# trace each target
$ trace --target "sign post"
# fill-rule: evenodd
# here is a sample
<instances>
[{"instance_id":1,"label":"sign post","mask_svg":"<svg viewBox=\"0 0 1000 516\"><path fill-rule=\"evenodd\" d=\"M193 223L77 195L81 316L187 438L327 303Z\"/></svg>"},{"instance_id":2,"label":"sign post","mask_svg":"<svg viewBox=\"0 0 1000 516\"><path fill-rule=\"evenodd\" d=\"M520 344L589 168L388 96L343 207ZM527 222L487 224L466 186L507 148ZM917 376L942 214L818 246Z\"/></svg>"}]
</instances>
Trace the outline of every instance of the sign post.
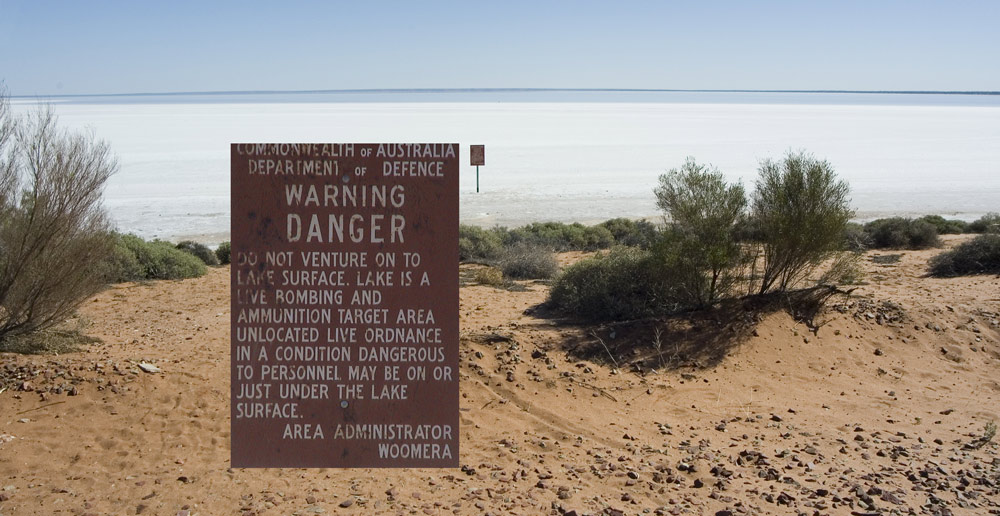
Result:
<instances>
[{"instance_id":1,"label":"sign post","mask_svg":"<svg viewBox=\"0 0 1000 516\"><path fill-rule=\"evenodd\" d=\"M476 166L476 192L479 193L479 166L485 165L485 152L484 145L470 145L470 163L472 166Z\"/></svg>"},{"instance_id":2,"label":"sign post","mask_svg":"<svg viewBox=\"0 0 1000 516\"><path fill-rule=\"evenodd\" d=\"M232 213L231 459L233 467L458 467L459 432L457 238L458 234L458 144L232 144L231 149Z\"/></svg>"}]
</instances>

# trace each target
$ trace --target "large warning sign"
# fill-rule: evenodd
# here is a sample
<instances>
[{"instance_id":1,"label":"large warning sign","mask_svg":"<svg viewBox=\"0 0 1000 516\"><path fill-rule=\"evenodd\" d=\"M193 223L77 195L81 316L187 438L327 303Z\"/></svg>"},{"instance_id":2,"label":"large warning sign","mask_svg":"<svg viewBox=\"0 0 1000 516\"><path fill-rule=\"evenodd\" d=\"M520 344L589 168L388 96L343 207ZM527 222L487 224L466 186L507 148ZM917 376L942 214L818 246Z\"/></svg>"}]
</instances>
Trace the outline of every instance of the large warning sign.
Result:
<instances>
[{"instance_id":1,"label":"large warning sign","mask_svg":"<svg viewBox=\"0 0 1000 516\"><path fill-rule=\"evenodd\" d=\"M458 467L458 144L232 144L231 149L232 213L231 459L234 467Z\"/></svg>"}]
</instances>

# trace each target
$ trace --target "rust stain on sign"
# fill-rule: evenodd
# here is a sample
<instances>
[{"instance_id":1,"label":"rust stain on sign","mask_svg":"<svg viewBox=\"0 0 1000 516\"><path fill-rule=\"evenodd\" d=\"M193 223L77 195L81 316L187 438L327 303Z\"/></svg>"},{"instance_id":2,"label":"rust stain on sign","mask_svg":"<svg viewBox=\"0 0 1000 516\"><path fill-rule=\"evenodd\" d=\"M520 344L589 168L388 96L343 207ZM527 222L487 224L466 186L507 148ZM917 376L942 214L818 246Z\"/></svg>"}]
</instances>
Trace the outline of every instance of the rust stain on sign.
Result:
<instances>
[{"instance_id":1,"label":"rust stain on sign","mask_svg":"<svg viewBox=\"0 0 1000 516\"><path fill-rule=\"evenodd\" d=\"M458 144L232 144L231 149L232 212L231 458L233 467L458 467L458 399Z\"/></svg>"}]
</instances>

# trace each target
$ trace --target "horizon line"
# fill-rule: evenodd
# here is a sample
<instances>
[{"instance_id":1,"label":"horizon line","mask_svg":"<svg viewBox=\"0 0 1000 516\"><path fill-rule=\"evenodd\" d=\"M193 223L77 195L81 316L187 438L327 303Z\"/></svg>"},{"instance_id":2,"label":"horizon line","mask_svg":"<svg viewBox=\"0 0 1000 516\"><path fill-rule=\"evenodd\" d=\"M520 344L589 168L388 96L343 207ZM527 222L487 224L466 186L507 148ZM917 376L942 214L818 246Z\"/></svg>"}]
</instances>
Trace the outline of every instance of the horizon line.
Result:
<instances>
[{"instance_id":1,"label":"horizon line","mask_svg":"<svg viewBox=\"0 0 1000 516\"><path fill-rule=\"evenodd\" d=\"M438 93L507 93L520 92L525 93L540 92L612 92L635 93L778 93L833 94L936 95L1000 95L1000 91L980 90L851 90L829 89L677 89L655 88L515 88L375 88L341 89L277 90L227 90L115 93L10 95L11 99L44 98L116 97L173 96L196 95L261 95L284 94L394 94L403 93L427 94Z\"/></svg>"}]
</instances>

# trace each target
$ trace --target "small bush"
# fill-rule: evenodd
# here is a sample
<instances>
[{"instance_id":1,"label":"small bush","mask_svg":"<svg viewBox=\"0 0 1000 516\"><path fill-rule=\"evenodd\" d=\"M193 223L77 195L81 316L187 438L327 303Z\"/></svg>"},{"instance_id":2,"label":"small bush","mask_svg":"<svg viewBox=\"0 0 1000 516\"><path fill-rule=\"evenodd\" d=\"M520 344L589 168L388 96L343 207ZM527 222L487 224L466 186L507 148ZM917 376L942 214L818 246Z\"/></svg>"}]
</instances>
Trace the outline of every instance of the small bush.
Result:
<instances>
[{"instance_id":1,"label":"small bush","mask_svg":"<svg viewBox=\"0 0 1000 516\"><path fill-rule=\"evenodd\" d=\"M843 249L850 252L857 253L863 252L871 247L871 237L865 230L864 226L860 224L851 222L853 223L847 223L844 229L843 244Z\"/></svg>"},{"instance_id":2,"label":"small bush","mask_svg":"<svg viewBox=\"0 0 1000 516\"><path fill-rule=\"evenodd\" d=\"M948 277L952 276L989 273L1000 273L1000 234L983 234L959 245L949 251L940 254L932 258L929 263L931 275Z\"/></svg>"},{"instance_id":3,"label":"small bush","mask_svg":"<svg viewBox=\"0 0 1000 516\"><path fill-rule=\"evenodd\" d=\"M557 310L591 321L627 320L651 316L666 312L672 308L667 299L668 290L650 252L634 248L614 248L608 253L586 259L566 268L557 279L550 293L550 301Z\"/></svg>"},{"instance_id":4,"label":"small bush","mask_svg":"<svg viewBox=\"0 0 1000 516\"><path fill-rule=\"evenodd\" d=\"M870 222L865 225L865 231L869 236L871 248L880 249L923 249L940 246L940 241L936 228L933 224L922 220L917 220L898 217L879 219Z\"/></svg>"},{"instance_id":5,"label":"small bush","mask_svg":"<svg viewBox=\"0 0 1000 516\"><path fill-rule=\"evenodd\" d=\"M1000 233L1000 213L990 212L968 225L968 231L975 233Z\"/></svg>"},{"instance_id":6,"label":"small bush","mask_svg":"<svg viewBox=\"0 0 1000 516\"><path fill-rule=\"evenodd\" d=\"M475 262L484 263L496 259L502 250L502 242L501 235L506 231L501 229L486 230L475 226L465 225L459 225L459 258L461 262Z\"/></svg>"},{"instance_id":7,"label":"small bush","mask_svg":"<svg viewBox=\"0 0 1000 516\"><path fill-rule=\"evenodd\" d=\"M579 223L567 224L555 222L534 223L511 230L506 235L504 245L509 246L521 243L537 246L547 247L559 252L573 250L592 251L609 248L614 244L615 238L607 228L600 226L586 226Z\"/></svg>"},{"instance_id":8,"label":"small bush","mask_svg":"<svg viewBox=\"0 0 1000 516\"><path fill-rule=\"evenodd\" d=\"M134 281L160 279L181 279L197 277L206 273L205 263L193 255L178 249L168 242L156 240L148 242L135 235L117 235L114 258L104 264L103 268L106 280L110 282Z\"/></svg>"},{"instance_id":9,"label":"small bush","mask_svg":"<svg viewBox=\"0 0 1000 516\"><path fill-rule=\"evenodd\" d=\"M180 250L190 254L198 258L206 265L212 266L219 265L219 260L212 250L203 244L188 240L179 242L175 247Z\"/></svg>"},{"instance_id":10,"label":"small bush","mask_svg":"<svg viewBox=\"0 0 1000 516\"><path fill-rule=\"evenodd\" d=\"M497 287L504 285L504 277L502 271L494 267L484 267L475 271L473 279L479 284Z\"/></svg>"},{"instance_id":11,"label":"small bush","mask_svg":"<svg viewBox=\"0 0 1000 516\"><path fill-rule=\"evenodd\" d=\"M934 226L938 235L947 234L960 234L968 232L968 226L969 224L961 220L953 219L945 219L939 215L927 215L917 220L926 222Z\"/></svg>"},{"instance_id":12,"label":"small bush","mask_svg":"<svg viewBox=\"0 0 1000 516\"><path fill-rule=\"evenodd\" d=\"M841 249L846 226L853 214L849 206L849 187L845 182L838 180L830 163L803 152L788 153L781 162L768 159L761 162L752 204L752 219L759 233L763 262L758 293L763 294L773 290L787 291L806 278L818 265Z\"/></svg>"},{"instance_id":13,"label":"small bush","mask_svg":"<svg viewBox=\"0 0 1000 516\"><path fill-rule=\"evenodd\" d=\"M504 276L513 279L549 279L555 276L558 271L558 264L552 251L544 246L526 243L518 243L504 248L498 260L498 265Z\"/></svg>"},{"instance_id":14,"label":"small bush","mask_svg":"<svg viewBox=\"0 0 1000 516\"><path fill-rule=\"evenodd\" d=\"M699 165L689 157L680 169L673 169L659 178L659 184L655 191L658 207L671 219L671 224L665 231L661 240L655 247L654 255L663 268L670 271L685 304L702 307L729 295L736 278L736 270L744 254L735 236L737 223L743 218L747 202L742 184L726 184L724 175L713 166Z\"/></svg>"},{"instance_id":15,"label":"small bush","mask_svg":"<svg viewBox=\"0 0 1000 516\"><path fill-rule=\"evenodd\" d=\"M102 263L100 267L101 275L107 283L118 283L146 280L146 272L132 248L125 240L131 238L140 239L133 235L113 234L114 246L110 257Z\"/></svg>"},{"instance_id":16,"label":"small bush","mask_svg":"<svg viewBox=\"0 0 1000 516\"><path fill-rule=\"evenodd\" d=\"M598 225L608 230L612 235L616 244L619 245L647 249L651 248L658 238L658 232L656 226L651 222L644 220L640 220L636 221L625 218L615 218L604 222Z\"/></svg>"},{"instance_id":17,"label":"small bush","mask_svg":"<svg viewBox=\"0 0 1000 516\"><path fill-rule=\"evenodd\" d=\"M231 241L226 241L221 243L215 251L215 254L217 258L219 263L224 265L231 263Z\"/></svg>"}]
</instances>

